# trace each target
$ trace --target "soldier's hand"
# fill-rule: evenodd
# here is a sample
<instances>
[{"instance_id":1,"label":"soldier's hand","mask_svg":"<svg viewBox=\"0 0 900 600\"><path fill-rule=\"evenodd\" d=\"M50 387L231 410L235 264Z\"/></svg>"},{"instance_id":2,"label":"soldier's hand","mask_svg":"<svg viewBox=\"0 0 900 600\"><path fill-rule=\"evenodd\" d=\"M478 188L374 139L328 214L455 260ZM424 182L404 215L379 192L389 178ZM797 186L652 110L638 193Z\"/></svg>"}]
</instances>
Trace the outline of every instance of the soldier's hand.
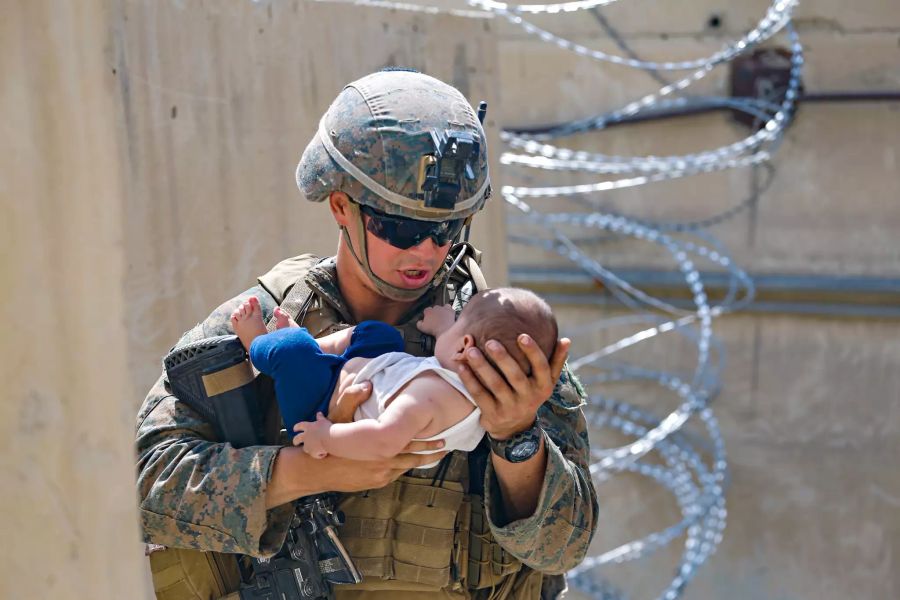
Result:
<instances>
[{"instance_id":1,"label":"soldier's hand","mask_svg":"<svg viewBox=\"0 0 900 600\"><path fill-rule=\"evenodd\" d=\"M329 411L328 418L334 423L348 423L353 421L353 416L357 408L371 395L372 387L369 381L351 384L340 393L335 406Z\"/></svg>"},{"instance_id":2,"label":"soldier's hand","mask_svg":"<svg viewBox=\"0 0 900 600\"><path fill-rule=\"evenodd\" d=\"M353 460L330 455L321 459L311 458L303 449L291 446L282 448L274 464L273 473L266 491L266 508L273 508L300 497L330 491L351 492L382 488L408 471L444 457L446 452L430 454L417 454L403 453L389 459L375 460ZM443 448L443 440L411 443L405 450L429 450Z\"/></svg>"},{"instance_id":3,"label":"soldier's hand","mask_svg":"<svg viewBox=\"0 0 900 600\"><path fill-rule=\"evenodd\" d=\"M336 491L347 492L360 491L384 487L401 476L408 470L417 468L444 457L446 452L431 454L400 454L389 459L369 461L360 461L330 457L326 458L323 462L332 461L339 482L336 487L328 488ZM437 441L430 442L415 442L418 446L415 450L428 449L435 449L443 446L443 442Z\"/></svg>"},{"instance_id":4,"label":"soldier's hand","mask_svg":"<svg viewBox=\"0 0 900 600\"><path fill-rule=\"evenodd\" d=\"M482 412L481 424L492 437L499 440L506 439L529 428L534 421L537 410L550 396L561 373L571 342L566 338L559 340L549 363L541 350L530 336L522 333L516 341L531 365L531 376L526 375L515 360L498 341L490 339L486 344L486 350L499 368L499 372L489 363L477 348L470 348L465 355L466 362L458 368L460 376Z\"/></svg>"},{"instance_id":5,"label":"soldier's hand","mask_svg":"<svg viewBox=\"0 0 900 600\"><path fill-rule=\"evenodd\" d=\"M445 443L444 440L418 441L415 440L408 443L401 452L401 454L411 453L425 451L430 451L439 450L444 447ZM430 461L426 461L425 464Z\"/></svg>"}]
</instances>

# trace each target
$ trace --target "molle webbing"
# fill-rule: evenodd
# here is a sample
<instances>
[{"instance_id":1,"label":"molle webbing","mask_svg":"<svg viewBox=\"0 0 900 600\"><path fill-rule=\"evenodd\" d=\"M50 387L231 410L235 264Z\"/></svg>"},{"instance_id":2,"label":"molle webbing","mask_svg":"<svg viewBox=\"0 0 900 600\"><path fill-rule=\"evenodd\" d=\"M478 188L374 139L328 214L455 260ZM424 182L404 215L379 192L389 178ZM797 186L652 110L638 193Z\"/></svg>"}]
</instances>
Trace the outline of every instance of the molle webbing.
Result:
<instances>
[{"instance_id":1,"label":"molle webbing","mask_svg":"<svg viewBox=\"0 0 900 600\"><path fill-rule=\"evenodd\" d=\"M452 530L443 530L425 527L415 526L392 519L372 519L358 518L344 524L341 529L342 534L349 537L357 537L371 539L392 539L398 542L426 546L452 544L454 535Z\"/></svg>"},{"instance_id":2,"label":"molle webbing","mask_svg":"<svg viewBox=\"0 0 900 600\"><path fill-rule=\"evenodd\" d=\"M450 567L434 568L425 567L418 565L404 563L390 556L364 558L353 556L354 562L362 574L367 577L375 577L385 580L397 580L414 582L440 589L446 586L450 580Z\"/></svg>"},{"instance_id":3,"label":"molle webbing","mask_svg":"<svg viewBox=\"0 0 900 600\"><path fill-rule=\"evenodd\" d=\"M500 585L507 577L516 573L522 568L522 564L513 556L501 547L492 536L487 518L484 512L483 502L474 502L471 506L469 529L469 547L466 582L469 588L474 589L494 588Z\"/></svg>"},{"instance_id":4,"label":"molle webbing","mask_svg":"<svg viewBox=\"0 0 900 600\"><path fill-rule=\"evenodd\" d=\"M225 596L229 591L238 589L240 582L238 567L233 555L174 548L167 548L150 553L149 558L154 588L157 600L205 600Z\"/></svg>"},{"instance_id":5,"label":"molle webbing","mask_svg":"<svg viewBox=\"0 0 900 600\"><path fill-rule=\"evenodd\" d=\"M332 322L322 313L332 312L322 307L318 309L312 308L316 303L316 289L308 283L305 276L299 279L288 291L280 306L288 314L298 323L307 328L314 337L321 337L350 326L346 323ZM405 344L405 352L417 356L429 356L433 353L434 341L433 337L423 333L416 328L416 320L413 319L403 325L396 327L403 337ZM267 324L267 330L271 332L275 329L274 314ZM329 299L336 303L338 299Z\"/></svg>"},{"instance_id":6,"label":"molle webbing","mask_svg":"<svg viewBox=\"0 0 900 600\"><path fill-rule=\"evenodd\" d=\"M456 510L460 502L459 493L462 488L457 484L449 488L435 487L427 484L424 479L417 478L413 481L408 481L413 478L406 477L402 480L395 481L382 488L359 493L358 496L371 499L380 502L422 505L440 510ZM408 483L414 483L414 485L401 485L404 480Z\"/></svg>"},{"instance_id":7,"label":"molle webbing","mask_svg":"<svg viewBox=\"0 0 900 600\"><path fill-rule=\"evenodd\" d=\"M361 572L367 577L382 579L396 579L424 584L437 589L445 588L453 582L452 561L457 520L464 498L463 485L457 482L444 482L445 488L429 485L430 480L406 476L380 489L345 496L339 505L347 520L340 532L341 538Z\"/></svg>"},{"instance_id":8,"label":"molle webbing","mask_svg":"<svg viewBox=\"0 0 900 600\"><path fill-rule=\"evenodd\" d=\"M471 505L468 517L467 529L469 533L468 559L466 565L467 570L465 579L470 589L496 588L506 577L519 571L522 565L517 559L502 548L493 537L491 533L483 502L477 501ZM490 452L487 442L484 440L468 455L469 481L469 491L475 498L484 498L484 473Z\"/></svg>"}]
</instances>

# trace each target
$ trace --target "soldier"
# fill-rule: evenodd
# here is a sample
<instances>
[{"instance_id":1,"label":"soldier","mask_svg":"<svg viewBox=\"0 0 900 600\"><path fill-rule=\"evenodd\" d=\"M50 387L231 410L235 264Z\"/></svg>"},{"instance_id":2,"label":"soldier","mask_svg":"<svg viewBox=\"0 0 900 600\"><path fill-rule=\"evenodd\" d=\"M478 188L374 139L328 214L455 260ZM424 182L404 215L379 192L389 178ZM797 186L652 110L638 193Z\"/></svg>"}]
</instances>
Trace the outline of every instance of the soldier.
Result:
<instances>
[{"instance_id":1,"label":"soldier","mask_svg":"<svg viewBox=\"0 0 900 600\"><path fill-rule=\"evenodd\" d=\"M337 599L502 598L556 598L564 587L562 574L582 561L596 527L597 502L588 468L589 453L581 386L564 366L569 340L560 340L550 361L527 335L517 341L532 367L527 375L502 344L487 343L488 358L472 347L459 374L481 410L487 441L482 452L451 452L433 469L415 470L435 458L410 452L439 448L440 442L412 442L403 453L389 460L361 461L329 457L317 461L279 435L277 402L266 403L269 445L237 449L216 441L211 424L172 395L164 375L150 391L137 417L138 485L144 537L154 548L202 550L178 561L151 556L158 596L173 599L224 597L236 589L232 559L221 553L269 557L281 548L293 515L292 500L324 491L345 492L339 506L348 517L338 534L365 578L361 584L334 587ZM478 117L458 90L424 74L394 69L369 75L345 87L324 115L297 168L297 184L308 200L327 203L340 230L337 255L323 260L306 254L279 263L247 291L221 305L204 321L180 338L179 346L203 338L231 333L230 315L247 297L257 296L267 321L279 305L317 338L365 320L379 320L398 327L411 354L431 355L428 339L415 326L426 308L453 299L458 309L484 282L476 263L477 252L468 244L452 245L490 194L485 135ZM370 391L364 383L344 391L330 419L347 422Z\"/></svg>"}]
</instances>

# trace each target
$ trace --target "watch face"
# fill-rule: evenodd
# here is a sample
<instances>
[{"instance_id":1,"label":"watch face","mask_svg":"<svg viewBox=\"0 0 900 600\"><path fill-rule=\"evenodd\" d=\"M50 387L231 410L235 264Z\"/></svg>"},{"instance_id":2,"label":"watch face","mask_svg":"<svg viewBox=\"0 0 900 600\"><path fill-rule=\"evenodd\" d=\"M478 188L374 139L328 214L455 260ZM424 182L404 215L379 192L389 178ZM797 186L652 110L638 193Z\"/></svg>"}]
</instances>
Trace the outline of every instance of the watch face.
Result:
<instances>
[{"instance_id":1,"label":"watch face","mask_svg":"<svg viewBox=\"0 0 900 600\"><path fill-rule=\"evenodd\" d=\"M513 447L508 449L507 453L511 462L520 462L532 457L537 451L539 445L537 440L528 440L520 443Z\"/></svg>"}]
</instances>

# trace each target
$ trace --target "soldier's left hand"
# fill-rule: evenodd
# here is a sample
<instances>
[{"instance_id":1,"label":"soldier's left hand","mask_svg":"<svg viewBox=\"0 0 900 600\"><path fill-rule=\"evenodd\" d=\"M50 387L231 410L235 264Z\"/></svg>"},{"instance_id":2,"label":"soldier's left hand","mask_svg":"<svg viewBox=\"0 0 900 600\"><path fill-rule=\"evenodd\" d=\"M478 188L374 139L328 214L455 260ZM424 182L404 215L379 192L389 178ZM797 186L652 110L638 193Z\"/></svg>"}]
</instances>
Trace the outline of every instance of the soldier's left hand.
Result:
<instances>
[{"instance_id":1,"label":"soldier's left hand","mask_svg":"<svg viewBox=\"0 0 900 600\"><path fill-rule=\"evenodd\" d=\"M529 428L533 424L538 407L549 398L561 373L571 342L566 338L560 339L549 362L532 338L525 333L517 337L517 343L531 365L531 375L526 375L515 360L498 341L492 339L486 343L486 350L499 369L494 369L477 348L470 348L465 354L466 362L459 369L460 376L482 412L481 424L494 439L503 440Z\"/></svg>"}]
</instances>

